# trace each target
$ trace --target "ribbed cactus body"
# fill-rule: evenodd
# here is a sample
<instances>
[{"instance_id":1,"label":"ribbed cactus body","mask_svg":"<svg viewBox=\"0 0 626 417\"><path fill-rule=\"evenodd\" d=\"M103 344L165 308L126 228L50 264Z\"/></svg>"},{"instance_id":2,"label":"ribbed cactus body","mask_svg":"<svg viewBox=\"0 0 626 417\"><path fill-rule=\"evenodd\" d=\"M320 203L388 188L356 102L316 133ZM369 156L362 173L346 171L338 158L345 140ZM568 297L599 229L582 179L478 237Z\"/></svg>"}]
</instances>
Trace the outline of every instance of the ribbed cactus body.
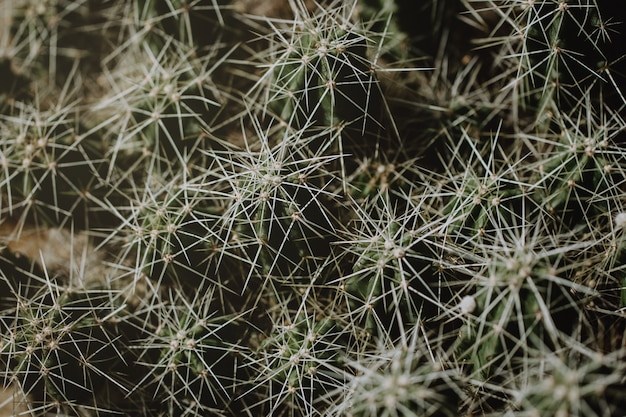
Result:
<instances>
[{"instance_id":1,"label":"ribbed cactus body","mask_svg":"<svg viewBox=\"0 0 626 417\"><path fill-rule=\"evenodd\" d=\"M224 210L216 221L218 234L235 248L243 248L250 262L251 274L288 281L297 279L315 269L315 264L322 261L329 251L329 244L334 228L333 214L323 205L333 194L325 188L330 185L323 182L323 165L332 159L311 160L303 149L309 141L297 134L285 136L282 142L272 146L268 143L260 143L261 150L253 152L247 151L233 152L229 155L214 154L216 158L223 159L222 165L229 180L224 190L210 191L206 194L223 200Z\"/></svg>"},{"instance_id":2,"label":"ribbed cactus body","mask_svg":"<svg viewBox=\"0 0 626 417\"><path fill-rule=\"evenodd\" d=\"M512 224L521 214L522 200L524 199L521 187L500 176L486 174L481 175L470 168L463 174L463 178L458 182L453 182L457 189L452 191L452 195L446 203L443 211L449 223L448 232L454 236L465 237L478 237L496 230L504 224Z\"/></svg>"},{"instance_id":3,"label":"ribbed cactus body","mask_svg":"<svg viewBox=\"0 0 626 417\"><path fill-rule=\"evenodd\" d=\"M478 281L476 292L472 297L475 304L475 311L467 313L466 326L460 330L458 354L467 363L472 376L487 381L517 370L534 350L540 351L557 348L562 342L562 337L574 331L576 323L582 319L578 300L571 295L572 290L584 291L584 287L580 287L571 281L573 272L567 265L559 265L559 260L545 253L536 253L531 250L501 248L506 252L488 261L484 275ZM589 291L580 295L590 295L593 291Z\"/></svg>"},{"instance_id":4,"label":"ribbed cactus body","mask_svg":"<svg viewBox=\"0 0 626 417\"><path fill-rule=\"evenodd\" d=\"M616 142L617 132L602 132L602 122L593 117L584 121L565 120L559 119L561 126L559 134L554 140L549 141L538 170L536 181L541 191L535 193L537 202L542 205L561 222L569 227L584 226L589 227L612 210L608 203L613 195L619 194L624 162L619 156L619 146Z\"/></svg>"},{"instance_id":5,"label":"ribbed cactus body","mask_svg":"<svg viewBox=\"0 0 626 417\"><path fill-rule=\"evenodd\" d=\"M340 406L341 413L336 414L364 417L383 416L416 416L451 417L459 414L462 397L462 384L455 371L442 369L440 364L431 362L416 340L416 334L413 329L407 334L408 340L386 348L375 357L359 361L355 366L358 373L351 381L345 400Z\"/></svg>"},{"instance_id":6,"label":"ribbed cactus body","mask_svg":"<svg viewBox=\"0 0 626 417\"><path fill-rule=\"evenodd\" d=\"M170 293L169 300L153 309L145 318L146 323L138 333L139 339L132 342L135 353L132 390L143 396L159 410L162 406L171 413L183 413L185 409L198 413L204 413L213 408L222 409L226 407L233 397L232 384L236 375L231 374L234 368L236 352L231 345L240 337L241 329L236 322L236 317L228 317L213 307L215 292L214 287L201 287L191 298L181 293Z\"/></svg>"},{"instance_id":7,"label":"ribbed cactus body","mask_svg":"<svg viewBox=\"0 0 626 417\"><path fill-rule=\"evenodd\" d=\"M281 22L274 26L275 33L270 39L268 53L272 59L268 63L266 72L253 90L254 94L265 102L260 108L271 113L285 124L297 129L307 129L311 135L327 129L344 131L340 137L330 133L326 138L323 134L309 144L314 154L322 152L326 155L347 152L348 148L356 150L361 147L364 134L369 131L376 131L380 123L382 102L371 51L376 49L377 45L373 44L368 32L352 15L354 11L349 4L333 1L333 7L323 10L308 11L299 4L292 24L286 25ZM350 142L347 137L354 137Z\"/></svg>"},{"instance_id":8,"label":"ribbed cactus body","mask_svg":"<svg viewBox=\"0 0 626 417\"><path fill-rule=\"evenodd\" d=\"M604 416L622 412L626 405L621 394L625 388L623 379L624 371L618 355L610 355L606 357L589 357L589 352L585 352L579 360L569 357L563 358L556 355L551 355L546 362L545 368L532 376L527 385L521 390L518 402L520 410L511 411L511 415L518 416L536 413L558 416L562 415L579 416Z\"/></svg>"},{"instance_id":9,"label":"ribbed cactus body","mask_svg":"<svg viewBox=\"0 0 626 417\"><path fill-rule=\"evenodd\" d=\"M281 119L301 127L309 125L332 126L342 122L350 123L367 116L368 90L376 87L369 70L365 54L366 50L366 37L337 28L337 32L327 33L318 33L319 28L305 27L303 32L294 45L288 45L295 51L284 57L284 64L279 62L274 70L272 88L276 89L277 100L270 103L276 109Z\"/></svg>"},{"instance_id":10,"label":"ribbed cactus body","mask_svg":"<svg viewBox=\"0 0 626 417\"><path fill-rule=\"evenodd\" d=\"M440 308L448 298L448 290L442 286L437 274L437 250L431 230L423 227L420 209L410 204L400 210L399 203L395 203L390 196L394 190L392 186L388 195L381 191L380 196L357 210L357 215L350 225L352 229L337 245L341 248L348 264L347 271L336 280L347 295L346 300L352 321L373 334L387 334L392 337L408 323L421 320L427 321L434 320L439 313Z\"/></svg>"},{"instance_id":11,"label":"ribbed cactus body","mask_svg":"<svg viewBox=\"0 0 626 417\"><path fill-rule=\"evenodd\" d=\"M206 137L204 133L210 131L209 122L217 110L218 104L212 91L209 57L197 57L192 48L170 41L156 52L140 47L133 48L120 60L111 77L107 82L115 92L113 96L94 106L94 115L100 120L111 120L106 125L110 165L109 171L122 168L122 175L129 175L125 170L130 169L139 177L154 171L160 173L170 169L183 170L188 169L188 154L199 155L194 150ZM151 65L144 66L144 62Z\"/></svg>"},{"instance_id":12,"label":"ribbed cactus body","mask_svg":"<svg viewBox=\"0 0 626 417\"><path fill-rule=\"evenodd\" d=\"M252 355L254 362L252 374L258 374L251 382L253 386L261 387L263 394L269 398L269 403L265 408L270 412L280 413L284 410L308 415L312 413L322 413L337 394L335 390L340 387L343 379L343 367L345 335L339 325L331 318L307 317L305 312L295 312L291 318L289 314L282 314L279 320L285 320L276 323Z\"/></svg>"},{"instance_id":13,"label":"ribbed cactus body","mask_svg":"<svg viewBox=\"0 0 626 417\"><path fill-rule=\"evenodd\" d=\"M90 133L77 126L68 108L53 108L42 110L25 103L16 103L10 114L0 116L0 132L5 138L0 145L0 189L2 193L0 201L2 211L8 216L16 216L25 212L45 224L57 224L76 214L77 225L83 223L81 219L86 207L90 204L86 196L94 185L102 155L97 141L90 137Z\"/></svg>"},{"instance_id":14,"label":"ribbed cactus body","mask_svg":"<svg viewBox=\"0 0 626 417\"><path fill-rule=\"evenodd\" d=\"M117 314L118 310L110 304L109 293L97 291L73 290L48 282L49 286L37 281L37 276L30 276L30 281L10 282L12 292L3 296L16 298L12 307L4 303L0 318L3 336L0 355L3 365L2 380L16 382L37 406L46 410L57 405L71 413L75 404L90 404L95 407L109 406L111 397L122 395L122 377L118 380L116 374L123 367L127 356Z\"/></svg>"}]
</instances>

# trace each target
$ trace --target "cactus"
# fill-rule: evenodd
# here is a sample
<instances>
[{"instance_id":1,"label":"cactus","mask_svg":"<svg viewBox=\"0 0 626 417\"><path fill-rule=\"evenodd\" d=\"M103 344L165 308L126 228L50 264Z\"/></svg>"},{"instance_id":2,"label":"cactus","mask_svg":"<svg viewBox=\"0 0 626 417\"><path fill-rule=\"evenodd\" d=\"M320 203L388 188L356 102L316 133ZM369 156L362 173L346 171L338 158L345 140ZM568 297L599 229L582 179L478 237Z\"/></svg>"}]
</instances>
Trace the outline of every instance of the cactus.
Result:
<instances>
[{"instance_id":1,"label":"cactus","mask_svg":"<svg viewBox=\"0 0 626 417\"><path fill-rule=\"evenodd\" d=\"M111 300L113 294L97 290L78 290L58 285L36 270L21 270L21 275L3 276L3 285L9 289L3 297L11 297L13 304L3 299L2 320L2 381L16 383L28 398L27 408L44 412L65 412L75 414L81 405L103 410L109 406L112 397L125 395L123 385L116 375L123 366L127 352L118 323L121 319Z\"/></svg>"},{"instance_id":2,"label":"cactus","mask_svg":"<svg viewBox=\"0 0 626 417\"><path fill-rule=\"evenodd\" d=\"M346 336L339 323L331 317L309 317L306 308L289 314L289 310L277 312L277 317L270 331L249 360L253 370L250 375L257 375L252 381L249 396L259 395L258 404L250 409L263 411L269 415L278 415L296 413L303 415L311 415L323 412L338 394L337 387L341 387L344 379L343 360Z\"/></svg>"},{"instance_id":3,"label":"cactus","mask_svg":"<svg viewBox=\"0 0 626 417\"><path fill-rule=\"evenodd\" d=\"M544 242L511 242L499 242L501 255L486 260L485 268L479 277L476 292L471 295L477 309L467 321L467 328L461 330L460 356L468 361L473 376L492 381L502 368L514 369L525 362L516 357L529 355L529 349L555 349L562 344L563 335L574 334L573 324L580 320L579 297L594 295L592 290L576 284L573 275L576 270L560 263L559 258L567 257L568 252L577 250L575 243L572 248L562 247L550 249ZM578 292L578 298L571 297L570 292Z\"/></svg>"},{"instance_id":4,"label":"cactus","mask_svg":"<svg viewBox=\"0 0 626 417\"><path fill-rule=\"evenodd\" d=\"M365 140L375 147L380 126L384 123L382 97L376 74L376 60L372 55L378 53L382 45L375 44L366 27L353 17L355 4L335 1L323 8L319 7L311 11L307 9L305 2L297 1L293 3L294 19L287 25L283 22L270 22L274 32L268 36L269 45L264 53L267 60L267 70L252 88L252 95L264 105L255 107L293 128L309 131L308 135L316 138L307 145L313 154L322 153L326 155L363 152ZM342 160L342 170L349 163Z\"/></svg>"},{"instance_id":5,"label":"cactus","mask_svg":"<svg viewBox=\"0 0 626 417\"><path fill-rule=\"evenodd\" d=\"M626 250L624 45L620 41L626 18L618 2L583 0L464 1L452 0L277 0L149 0L67 1L0 0L0 393L0 413L91 417L109 415L158 416L443 416L620 415L625 413L623 352L626 329Z\"/></svg>"},{"instance_id":6,"label":"cactus","mask_svg":"<svg viewBox=\"0 0 626 417\"><path fill-rule=\"evenodd\" d=\"M600 416L620 413L624 406L624 401L619 393L623 390L623 366L619 355L610 355L606 357L595 357L588 352L584 352L582 360L575 360L571 357L561 358L555 355L547 357L545 370L531 376L527 384L520 390L517 401L519 410L512 410L506 415L517 416L526 415L547 414L556 416L567 415L577 416L582 415Z\"/></svg>"},{"instance_id":7,"label":"cactus","mask_svg":"<svg viewBox=\"0 0 626 417\"><path fill-rule=\"evenodd\" d=\"M17 213L33 218L42 223L51 225L68 223L70 217L76 216L76 225L84 224L85 220L81 220L90 204L85 196L94 186L94 179L99 169L101 155L97 145L90 137L90 132L76 125L72 108L61 103L56 107L44 110L23 102L16 102L11 111L0 119L0 128L7 139L2 141L0 152L0 162L2 166L1 183L2 195L0 210L8 216L18 217Z\"/></svg>"},{"instance_id":8,"label":"cactus","mask_svg":"<svg viewBox=\"0 0 626 417\"><path fill-rule=\"evenodd\" d=\"M591 103L583 104L569 115L555 115L553 123L558 126L558 134L548 140L545 147L539 144L537 150L546 156L537 165L537 182L545 191L537 195L539 202L565 226L570 227L586 224L588 230L595 228L591 223L613 209L607 204L612 195L619 194L621 178L621 162L617 160L615 151L620 148L615 142L618 132L604 131L606 125L595 116L589 115L583 120L583 114L591 110Z\"/></svg>"},{"instance_id":9,"label":"cactus","mask_svg":"<svg viewBox=\"0 0 626 417\"><path fill-rule=\"evenodd\" d=\"M321 126L333 126L341 121L351 123L361 118L368 117L369 93L376 84L369 71L370 64L366 55L367 37L351 20L351 5L337 2L327 9L310 13L299 5L293 24L297 30L288 32L290 39L281 30L276 33L277 41L270 57L272 64L265 76L269 81L263 94L270 107L280 111L277 116L294 127L303 127L310 124Z\"/></svg>"},{"instance_id":10,"label":"cactus","mask_svg":"<svg viewBox=\"0 0 626 417\"><path fill-rule=\"evenodd\" d=\"M401 212L397 213L389 195L381 192L378 200L371 202L373 208L357 209L357 217L352 224L355 230L336 243L350 262L351 270L336 280L349 297L351 320L372 332L380 332L392 338L396 331L406 323L413 323L419 320L432 320L437 316L439 308L446 303L447 291L438 280L435 263L437 250L433 241L430 226L424 227L418 208L410 204Z\"/></svg>"},{"instance_id":11,"label":"cactus","mask_svg":"<svg viewBox=\"0 0 626 417\"><path fill-rule=\"evenodd\" d=\"M189 299L181 292L172 293L158 305L146 305L147 310L137 340L132 341L132 349L137 350L134 365L135 379L131 392L147 396L146 403L155 403L155 407L162 408L169 414L192 415L207 413L211 410L221 410L226 409L233 396L232 387L235 382L235 375L231 374L234 368L237 343L241 332L237 327L237 317L228 317L217 314L212 305L214 301L214 288L200 288L193 299Z\"/></svg>"},{"instance_id":12,"label":"cactus","mask_svg":"<svg viewBox=\"0 0 626 417\"><path fill-rule=\"evenodd\" d=\"M295 278L312 270L316 262L328 252L329 239L334 232L334 217L323 205L324 199L332 197L329 184L323 183L318 170L334 159L330 157L313 160L304 149L312 139L302 137L301 130L284 134L283 141L275 145L270 144L263 132L259 132L259 151L252 151L247 143L243 151L216 152L211 156L219 161L222 179L218 190L206 192L207 196L224 200L223 207L216 222L221 232L217 234L227 241L236 238L236 244L243 248L251 264L250 271L262 277L275 276L279 279L291 276ZM224 190L221 184L227 185Z\"/></svg>"},{"instance_id":13,"label":"cactus","mask_svg":"<svg viewBox=\"0 0 626 417\"><path fill-rule=\"evenodd\" d=\"M346 398L339 406L341 413L336 415L365 416L457 416L460 412L460 405L463 397L462 384L458 374L453 370L444 369L443 364L431 361L420 339L424 336L416 329L406 329L405 340L389 347L385 347L378 355L367 360L361 360L352 364L359 373L352 379Z\"/></svg>"}]
</instances>

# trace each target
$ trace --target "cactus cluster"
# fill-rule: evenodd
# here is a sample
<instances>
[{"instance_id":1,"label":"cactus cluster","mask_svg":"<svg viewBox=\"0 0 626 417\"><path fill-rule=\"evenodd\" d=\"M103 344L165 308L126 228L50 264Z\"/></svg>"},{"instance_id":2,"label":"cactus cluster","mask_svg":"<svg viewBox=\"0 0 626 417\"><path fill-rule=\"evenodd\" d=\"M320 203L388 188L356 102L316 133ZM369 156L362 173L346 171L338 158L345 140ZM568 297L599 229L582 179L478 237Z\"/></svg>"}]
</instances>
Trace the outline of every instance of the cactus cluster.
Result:
<instances>
[{"instance_id":1,"label":"cactus cluster","mask_svg":"<svg viewBox=\"0 0 626 417\"><path fill-rule=\"evenodd\" d=\"M626 366L626 50L620 38L626 33L626 16L617 1L603 0L319 0L106 0L0 0L0 416L408 416L616 416L625 414Z\"/></svg>"}]
</instances>

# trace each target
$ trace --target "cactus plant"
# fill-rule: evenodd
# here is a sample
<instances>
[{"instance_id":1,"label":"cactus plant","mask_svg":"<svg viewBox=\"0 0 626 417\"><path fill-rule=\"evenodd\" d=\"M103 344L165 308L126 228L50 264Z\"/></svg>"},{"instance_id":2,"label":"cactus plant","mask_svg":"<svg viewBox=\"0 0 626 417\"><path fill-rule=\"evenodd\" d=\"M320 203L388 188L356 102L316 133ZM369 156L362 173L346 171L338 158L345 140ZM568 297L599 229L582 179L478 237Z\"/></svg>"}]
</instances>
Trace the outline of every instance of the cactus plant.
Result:
<instances>
[{"instance_id":1,"label":"cactus plant","mask_svg":"<svg viewBox=\"0 0 626 417\"><path fill-rule=\"evenodd\" d=\"M237 330L236 317L232 318L216 314L212 306L214 299L214 288L199 288L193 300L180 292L172 293L158 305L147 304L147 309L138 339L133 341L132 349L136 349L135 370L137 378L133 383L132 391L145 395L151 402L162 403L164 409L168 414L195 415L206 413L212 410L225 410L233 395L232 389L236 375L232 375L235 361L235 348L240 331Z\"/></svg>"},{"instance_id":2,"label":"cactus plant","mask_svg":"<svg viewBox=\"0 0 626 417\"><path fill-rule=\"evenodd\" d=\"M112 397L125 395L123 385L116 375L128 353L118 326L120 310L111 302L112 294L106 291L74 289L60 285L36 270L22 270L20 275L3 276L3 286L8 289L4 295L2 314L2 381L16 383L28 398L28 409L50 412L76 414L81 405L103 410L107 408Z\"/></svg>"},{"instance_id":3,"label":"cactus plant","mask_svg":"<svg viewBox=\"0 0 626 417\"><path fill-rule=\"evenodd\" d=\"M625 73L626 52L618 37L626 33L626 17L618 2L594 0L348 0L228 0L0 1L0 392L0 414L44 416L199 416L441 416L622 415L626 410L623 398L626 289Z\"/></svg>"},{"instance_id":4,"label":"cactus plant","mask_svg":"<svg viewBox=\"0 0 626 417\"><path fill-rule=\"evenodd\" d=\"M358 372L351 382L347 397L340 405L341 415L360 416L459 416L461 400L464 396L459 376L454 369L444 369L444 364L432 361L420 339L425 336L416 328L406 330L405 339L395 345L383 348L381 352L375 356L352 364Z\"/></svg>"},{"instance_id":5,"label":"cactus plant","mask_svg":"<svg viewBox=\"0 0 626 417\"><path fill-rule=\"evenodd\" d=\"M257 404L250 408L255 412L264 412L269 415L288 415L295 413L302 415L311 415L322 413L334 399L345 378L343 369L345 334L339 322L330 317L307 317L308 312L304 308L292 313L286 307L283 311L277 311L276 321L249 360L253 368L252 375L257 375L252 381L251 392L247 395L260 395Z\"/></svg>"}]
</instances>

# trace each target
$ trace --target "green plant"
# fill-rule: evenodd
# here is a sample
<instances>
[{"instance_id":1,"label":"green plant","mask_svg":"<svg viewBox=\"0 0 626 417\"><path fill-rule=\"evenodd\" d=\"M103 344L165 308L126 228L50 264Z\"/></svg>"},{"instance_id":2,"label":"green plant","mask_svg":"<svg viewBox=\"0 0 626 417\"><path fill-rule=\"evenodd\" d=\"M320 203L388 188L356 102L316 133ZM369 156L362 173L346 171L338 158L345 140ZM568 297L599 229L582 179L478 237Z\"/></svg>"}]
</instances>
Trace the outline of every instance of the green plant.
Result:
<instances>
[{"instance_id":1,"label":"green plant","mask_svg":"<svg viewBox=\"0 0 626 417\"><path fill-rule=\"evenodd\" d=\"M406 338L395 345L383 348L376 356L362 359L351 364L359 372L352 379L347 397L340 407L342 415L360 416L459 416L461 400L464 396L459 376L454 369L445 369L444 364L432 361L420 340L424 335L416 328L407 331Z\"/></svg>"},{"instance_id":2,"label":"green plant","mask_svg":"<svg viewBox=\"0 0 626 417\"><path fill-rule=\"evenodd\" d=\"M154 402L170 415L195 415L207 413L211 410L225 410L233 395L233 385L237 381L232 373L235 366L235 357L238 339L241 332L238 328L237 317L229 317L217 314L212 304L215 300L213 287L204 288L200 287L192 300L181 292L171 293L157 300L158 304L152 304L152 300L146 303L145 310L140 307L137 316L145 316L136 340L131 341L133 350L137 350L134 370L136 378L131 389L131 396L134 392L145 395L149 402Z\"/></svg>"},{"instance_id":3,"label":"green plant","mask_svg":"<svg viewBox=\"0 0 626 417\"><path fill-rule=\"evenodd\" d=\"M425 416L603 416L623 414L626 283L626 120L626 51L620 41L626 18L619 2L599 0L317 0L160 0L54 1L0 0L0 382L9 399L0 401L0 412L41 416Z\"/></svg>"},{"instance_id":4,"label":"green plant","mask_svg":"<svg viewBox=\"0 0 626 417\"><path fill-rule=\"evenodd\" d=\"M252 368L251 375L256 375L251 381L250 391L247 395L252 397L258 396L257 404L250 402L252 412L263 412L269 415L289 415L295 413L301 415L311 415L323 412L335 399L337 388L343 384L345 378L343 370L345 333L340 323L331 317L317 316L309 317L304 304L298 311L292 312L287 307L278 305L273 325L249 360Z\"/></svg>"},{"instance_id":5,"label":"green plant","mask_svg":"<svg viewBox=\"0 0 626 417\"><path fill-rule=\"evenodd\" d=\"M565 358L550 355L545 362L545 369L536 374L531 373L530 378L518 394L516 407L505 414L512 416L549 414L555 416L574 415L591 415L595 416L620 414L624 406L620 393L623 389L623 368L619 355L611 355L604 357L594 357L593 352L584 352L581 359Z\"/></svg>"},{"instance_id":6,"label":"green plant","mask_svg":"<svg viewBox=\"0 0 626 417\"><path fill-rule=\"evenodd\" d=\"M119 314L123 309L112 302L113 294L108 291L72 288L55 282L45 272L30 268L16 270L12 275L2 275L2 284L6 291L3 296L1 313L2 337L0 356L3 370L1 374L3 382L17 385L27 398L28 407L41 413L51 412L77 414L80 407L88 406L96 410L103 410L109 406L112 397L124 395L123 382L116 376L119 368L123 368L128 349L120 328L122 319Z\"/></svg>"}]
</instances>

